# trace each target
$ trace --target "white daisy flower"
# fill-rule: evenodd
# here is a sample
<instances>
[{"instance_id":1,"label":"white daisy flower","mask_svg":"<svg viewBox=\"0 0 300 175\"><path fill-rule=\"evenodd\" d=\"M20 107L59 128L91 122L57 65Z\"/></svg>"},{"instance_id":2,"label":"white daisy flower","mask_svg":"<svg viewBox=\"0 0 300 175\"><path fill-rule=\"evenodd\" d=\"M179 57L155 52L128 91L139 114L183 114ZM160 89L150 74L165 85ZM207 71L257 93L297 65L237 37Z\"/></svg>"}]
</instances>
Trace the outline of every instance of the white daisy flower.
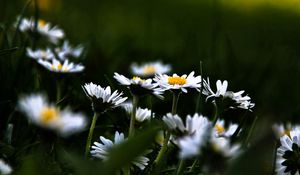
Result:
<instances>
[{"instance_id":1,"label":"white daisy flower","mask_svg":"<svg viewBox=\"0 0 300 175\"><path fill-rule=\"evenodd\" d=\"M84 70L84 66L80 64L76 64L71 62L68 61L70 60L64 60L63 63L60 61L56 59L52 59L52 64L51 62L39 59L38 62L40 64L44 67L50 71L54 72L63 73L75 73L82 72Z\"/></svg>"},{"instance_id":2,"label":"white daisy flower","mask_svg":"<svg viewBox=\"0 0 300 175\"><path fill-rule=\"evenodd\" d=\"M154 76L156 74L163 74L167 73L171 70L171 66L169 65L165 65L160 62L161 61L157 61L155 62L151 62L145 63L141 65L134 63L131 66L131 70L134 75L142 76L143 77Z\"/></svg>"},{"instance_id":3,"label":"white daisy flower","mask_svg":"<svg viewBox=\"0 0 300 175\"><path fill-rule=\"evenodd\" d=\"M154 80L162 91L169 90L180 90L184 92L185 93L187 93L187 89L195 89L199 91L199 89L201 86L201 76L194 77L194 71L187 76L187 75L178 76L177 74L173 74L173 76L169 76L165 74L157 74L154 79Z\"/></svg>"},{"instance_id":4,"label":"white daisy flower","mask_svg":"<svg viewBox=\"0 0 300 175\"><path fill-rule=\"evenodd\" d=\"M5 160L0 159L0 174L2 175L6 175L11 174L13 170L12 169L8 164L3 161Z\"/></svg>"},{"instance_id":5,"label":"white daisy flower","mask_svg":"<svg viewBox=\"0 0 300 175\"><path fill-rule=\"evenodd\" d=\"M99 85L98 85L91 82L89 83L87 83L83 86L82 87L86 95L90 98L93 103L93 106L94 110L99 111L103 111L101 112L120 106L125 100L126 102L127 97L122 97L123 93L124 92L120 92L120 94L117 90L113 92L112 93L110 86L108 86L105 88L104 88Z\"/></svg>"},{"instance_id":6,"label":"white daisy flower","mask_svg":"<svg viewBox=\"0 0 300 175\"><path fill-rule=\"evenodd\" d=\"M223 137L216 137L216 136L213 132L213 136L212 134L210 142L211 143L213 150L221 154L225 157L231 157L236 156L240 153L240 149L242 147L238 144L231 145L229 138Z\"/></svg>"},{"instance_id":7,"label":"white daisy flower","mask_svg":"<svg viewBox=\"0 0 300 175\"><path fill-rule=\"evenodd\" d=\"M42 35L48 38L52 43L56 44L58 41L58 40L63 38L64 37L64 33L62 29L61 29L56 26L51 26L51 24L46 22L43 20L39 19L38 21L37 28L37 32ZM21 22L19 27L20 31L25 32L34 32L35 24L35 19L33 18L29 19L25 18L23 18Z\"/></svg>"},{"instance_id":8,"label":"white daisy flower","mask_svg":"<svg viewBox=\"0 0 300 175\"><path fill-rule=\"evenodd\" d=\"M109 157L109 153L112 147L113 147L127 140L124 138L124 134L117 131L116 130L114 138L114 142L101 136L100 137L100 141L102 142L94 142L94 144L92 147L90 152L92 156L100 159L107 160ZM147 157L143 156L139 156L135 158L131 163L136 166L142 170L148 165L149 160Z\"/></svg>"},{"instance_id":9,"label":"white daisy flower","mask_svg":"<svg viewBox=\"0 0 300 175\"><path fill-rule=\"evenodd\" d=\"M148 94L152 94L161 99L163 99L162 92L161 90L157 90L157 85L153 83L152 84L152 79L141 79L140 77L136 77L136 76L131 79L117 73L114 73L114 77L121 85L125 85L126 86L130 89L132 93L136 95L141 96Z\"/></svg>"},{"instance_id":10,"label":"white daisy flower","mask_svg":"<svg viewBox=\"0 0 300 175\"><path fill-rule=\"evenodd\" d=\"M138 107L136 111L136 121L141 122L143 122L147 120L148 122L151 118L151 116L155 117L155 114L152 114L152 111L150 109L146 108L144 108ZM128 103L123 103L122 106L128 114L131 114L132 112L132 102L126 102Z\"/></svg>"},{"instance_id":11,"label":"white daisy flower","mask_svg":"<svg viewBox=\"0 0 300 175\"><path fill-rule=\"evenodd\" d=\"M68 41L64 41L63 45L61 46L63 47L59 47L55 49L58 54L59 58L62 60L68 59L70 56L76 58L80 57L83 51L83 47L80 45L74 48L70 45Z\"/></svg>"},{"instance_id":12,"label":"white daisy flower","mask_svg":"<svg viewBox=\"0 0 300 175\"><path fill-rule=\"evenodd\" d=\"M209 79L206 80L208 81L203 81L203 94L207 96L206 100L210 98L214 98L214 100L220 98L226 98L230 99L235 103L229 107L232 108L238 108L250 110L256 105L250 101L251 99L248 95L244 96L241 95L246 91L242 91L244 90L237 92L227 91L228 83L225 79L222 83L219 79L216 83L217 90L215 92L211 90Z\"/></svg>"},{"instance_id":13,"label":"white daisy flower","mask_svg":"<svg viewBox=\"0 0 300 175\"><path fill-rule=\"evenodd\" d=\"M84 129L86 125L86 121L83 115L78 113L74 113L67 109L61 110L53 105L47 102L46 98L40 94L35 94L21 98L18 105L20 110L25 113L29 120L41 127L53 130L59 134L63 136L68 136L72 134L80 131Z\"/></svg>"},{"instance_id":14,"label":"white daisy flower","mask_svg":"<svg viewBox=\"0 0 300 175\"><path fill-rule=\"evenodd\" d=\"M291 132L290 130L290 135L285 135L280 138L281 145L277 150L276 169L276 173L282 175L298 174L299 175L300 169L299 163L300 161L300 130L292 130Z\"/></svg>"},{"instance_id":15,"label":"white daisy flower","mask_svg":"<svg viewBox=\"0 0 300 175\"><path fill-rule=\"evenodd\" d=\"M279 138L285 135L291 136L290 135L290 131L295 130L300 130L300 125L293 125L289 122L285 124L281 123L280 124L276 123L278 124L273 124L272 127L273 131L274 131L276 136Z\"/></svg>"},{"instance_id":16,"label":"white daisy flower","mask_svg":"<svg viewBox=\"0 0 300 175\"><path fill-rule=\"evenodd\" d=\"M198 130L203 130L203 128L207 128L207 126L211 125L211 122L205 117L196 113L193 116L187 115L186 119L186 123L185 127L182 120L177 114L173 115L170 113L169 113L164 116L163 115L163 120L170 130L178 130L183 133L192 134L196 132Z\"/></svg>"},{"instance_id":17,"label":"white daisy flower","mask_svg":"<svg viewBox=\"0 0 300 175\"><path fill-rule=\"evenodd\" d=\"M54 56L54 55L50 49L48 47L46 50L38 49L34 51L30 48L26 48L27 53L27 57L28 56L36 60L42 59L43 60L50 60L55 57Z\"/></svg>"},{"instance_id":18,"label":"white daisy flower","mask_svg":"<svg viewBox=\"0 0 300 175\"><path fill-rule=\"evenodd\" d=\"M235 132L238 127L238 125L236 124L229 124L228 128L225 127L225 121L223 120L217 120L217 122L216 123L213 132L214 130L214 135L217 137L231 137Z\"/></svg>"}]
</instances>

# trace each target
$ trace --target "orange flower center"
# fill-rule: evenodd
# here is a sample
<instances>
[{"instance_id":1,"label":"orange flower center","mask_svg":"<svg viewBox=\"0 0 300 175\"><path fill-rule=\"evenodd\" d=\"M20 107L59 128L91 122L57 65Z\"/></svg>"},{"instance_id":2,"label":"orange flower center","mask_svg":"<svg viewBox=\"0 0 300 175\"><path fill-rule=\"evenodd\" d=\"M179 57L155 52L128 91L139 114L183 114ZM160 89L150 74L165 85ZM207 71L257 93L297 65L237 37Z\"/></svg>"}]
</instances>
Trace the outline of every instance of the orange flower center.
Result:
<instances>
[{"instance_id":1,"label":"orange flower center","mask_svg":"<svg viewBox=\"0 0 300 175\"><path fill-rule=\"evenodd\" d=\"M144 74L155 74L156 72L155 67L153 66L145 66L143 70Z\"/></svg>"},{"instance_id":2,"label":"orange flower center","mask_svg":"<svg viewBox=\"0 0 300 175\"><path fill-rule=\"evenodd\" d=\"M168 84L173 85L182 85L186 84L186 79L183 77L175 76L177 77L168 77Z\"/></svg>"},{"instance_id":3,"label":"orange flower center","mask_svg":"<svg viewBox=\"0 0 300 175\"><path fill-rule=\"evenodd\" d=\"M139 78L141 77L135 76L132 78L132 80L144 82L146 80Z\"/></svg>"},{"instance_id":4,"label":"orange flower center","mask_svg":"<svg viewBox=\"0 0 300 175\"><path fill-rule=\"evenodd\" d=\"M41 122L45 124L47 124L53 121L58 119L59 115L59 111L55 108L53 107L47 107L43 109L41 113Z\"/></svg>"},{"instance_id":5,"label":"orange flower center","mask_svg":"<svg viewBox=\"0 0 300 175\"><path fill-rule=\"evenodd\" d=\"M225 132L225 128L221 125L220 124L216 124L215 127L216 130L218 134L221 134Z\"/></svg>"}]
</instances>

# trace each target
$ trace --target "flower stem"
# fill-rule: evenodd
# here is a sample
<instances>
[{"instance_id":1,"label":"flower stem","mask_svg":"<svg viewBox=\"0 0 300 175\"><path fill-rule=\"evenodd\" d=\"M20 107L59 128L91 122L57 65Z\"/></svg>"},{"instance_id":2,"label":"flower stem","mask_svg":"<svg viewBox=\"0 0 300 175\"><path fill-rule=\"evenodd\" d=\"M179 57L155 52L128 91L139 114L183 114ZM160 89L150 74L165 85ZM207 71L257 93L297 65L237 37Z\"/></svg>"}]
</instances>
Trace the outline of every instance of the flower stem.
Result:
<instances>
[{"instance_id":1,"label":"flower stem","mask_svg":"<svg viewBox=\"0 0 300 175\"><path fill-rule=\"evenodd\" d=\"M186 164L186 161L182 159L181 159L179 163L179 166L178 166L176 174L179 175L183 174L184 169Z\"/></svg>"},{"instance_id":2,"label":"flower stem","mask_svg":"<svg viewBox=\"0 0 300 175\"><path fill-rule=\"evenodd\" d=\"M198 163L198 159L196 159L193 163L189 171L189 172L193 172L196 167L197 163Z\"/></svg>"},{"instance_id":3,"label":"flower stem","mask_svg":"<svg viewBox=\"0 0 300 175\"><path fill-rule=\"evenodd\" d=\"M85 153L86 158L88 158L90 150L92 137L93 136L93 132L95 128L96 122L99 115L97 114L99 113L94 112L93 120L92 121L89 131L88 137L86 142L86 146Z\"/></svg>"},{"instance_id":4,"label":"flower stem","mask_svg":"<svg viewBox=\"0 0 300 175\"><path fill-rule=\"evenodd\" d=\"M134 135L134 131L135 127L134 128L136 117L136 110L138 103L138 96L134 95L133 94L132 109L130 122L129 133L129 137L132 137Z\"/></svg>"},{"instance_id":5,"label":"flower stem","mask_svg":"<svg viewBox=\"0 0 300 175\"><path fill-rule=\"evenodd\" d=\"M167 150L168 143L171 135L170 132L166 131L166 134L164 139L163 146L162 145L161 149L158 154L154 162L155 162L156 166L156 171L159 171L160 168L162 163L163 157ZM179 99L180 93L177 93L173 92L173 96L172 109L172 113L173 115L176 114L178 101Z\"/></svg>"},{"instance_id":6,"label":"flower stem","mask_svg":"<svg viewBox=\"0 0 300 175\"><path fill-rule=\"evenodd\" d=\"M215 125L216 121L217 123L218 115L218 107L216 103L217 102L212 103L214 104L214 109L215 109L213 121L213 125Z\"/></svg>"},{"instance_id":7,"label":"flower stem","mask_svg":"<svg viewBox=\"0 0 300 175\"><path fill-rule=\"evenodd\" d=\"M61 93L60 80L57 80L56 83L56 103L57 105L60 101L61 97Z\"/></svg>"},{"instance_id":8,"label":"flower stem","mask_svg":"<svg viewBox=\"0 0 300 175\"><path fill-rule=\"evenodd\" d=\"M201 101L201 97L203 92L203 72L202 65L202 61L200 61L200 70L201 80L201 84L200 91L198 95L196 105L195 112L198 113L199 111Z\"/></svg>"},{"instance_id":9,"label":"flower stem","mask_svg":"<svg viewBox=\"0 0 300 175\"><path fill-rule=\"evenodd\" d=\"M259 117L255 116L254 121L253 121L250 129L246 138L245 142L244 143L245 148L249 142L250 139L256 124L258 118Z\"/></svg>"}]
</instances>

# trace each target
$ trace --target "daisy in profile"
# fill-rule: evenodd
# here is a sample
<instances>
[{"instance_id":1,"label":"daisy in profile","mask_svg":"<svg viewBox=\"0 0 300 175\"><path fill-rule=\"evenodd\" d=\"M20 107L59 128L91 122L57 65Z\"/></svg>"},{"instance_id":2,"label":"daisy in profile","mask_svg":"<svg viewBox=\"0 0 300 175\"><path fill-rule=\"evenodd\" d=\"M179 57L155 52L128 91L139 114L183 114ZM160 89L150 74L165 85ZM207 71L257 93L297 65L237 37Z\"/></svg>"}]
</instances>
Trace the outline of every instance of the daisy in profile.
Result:
<instances>
[{"instance_id":1,"label":"daisy in profile","mask_svg":"<svg viewBox=\"0 0 300 175\"><path fill-rule=\"evenodd\" d=\"M161 99L163 99L162 92L161 90L157 90L157 85L153 83L152 84L152 79L143 79L139 77L136 77L136 76L131 79L117 73L114 73L114 78L122 85L126 86L130 89L131 93L137 96L143 96L148 94L152 94Z\"/></svg>"},{"instance_id":2,"label":"daisy in profile","mask_svg":"<svg viewBox=\"0 0 300 175\"><path fill-rule=\"evenodd\" d=\"M107 160L109 157L109 153L110 151L114 146L126 141L125 137L124 139L124 134L117 131L115 132L114 141L112 141L103 137L104 136L100 136L100 142L94 142L90 152L92 156L103 160ZM149 160L147 157L143 156L139 156L135 158L131 163L139 168L139 169L143 170L148 164Z\"/></svg>"},{"instance_id":3,"label":"daisy in profile","mask_svg":"<svg viewBox=\"0 0 300 175\"><path fill-rule=\"evenodd\" d=\"M41 19L40 18L37 22L37 32L41 35L49 39L49 41L55 44L61 39L64 37L64 33L62 29L58 28L57 26L53 26L45 21ZM35 19L33 18L28 19L26 18L22 18L21 22L20 20L19 30L23 32L27 32L31 33L34 32L35 28Z\"/></svg>"},{"instance_id":4,"label":"daisy in profile","mask_svg":"<svg viewBox=\"0 0 300 175\"><path fill-rule=\"evenodd\" d=\"M227 127L225 127L225 122L226 121L218 119L214 127L214 135L217 137L225 137L229 138L230 137L234 134L238 127L238 125L236 124L229 124L229 126Z\"/></svg>"},{"instance_id":5,"label":"daisy in profile","mask_svg":"<svg viewBox=\"0 0 300 175\"><path fill-rule=\"evenodd\" d=\"M34 51L30 48L26 48L26 50L27 56L28 56L36 60L42 59L43 60L50 60L54 58L54 56L51 50L48 47L46 50L38 49Z\"/></svg>"},{"instance_id":6,"label":"daisy in profile","mask_svg":"<svg viewBox=\"0 0 300 175\"><path fill-rule=\"evenodd\" d=\"M1 159L0 160L0 174L3 175L8 175L12 173L12 171L13 171L11 167Z\"/></svg>"},{"instance_id":7,"label":"daisy in profile","mask_svg":"<svg viewBox=\"0 0 300 175\"><path fill-rule=\"evenodd\" d=\"M105 112L105 111L119 106L124 102L126 101L127 97L122 97L123 93L124 92L120 92L120 94L117 90L113 92L112 93L110 86L108 86L105 88L91 82L89 83L87 83L83 86L82 87L84 91L87 96L92 101L93 109L96 111L101 112Z\"/></svg>"},{"instance_id":8,"label":"daisy in profile","mask_svg":"<svg viewBox=\"0 0 300 175\"><path fill-rule=\"evenodd\" d=\"M58 53L57 54L61 60L63 60L67 59L71 57L73 58L77 58L81 56L83 51L83 47L80 45L76 47L72 47L69 43L69 41L64 41L62 47L58 47L54 50Z\"/></svg>"},{"instance_id":9,"label":"daisy in profile","mask_svg":"<svg viewBox=\"0 0 300 175\"><path fill-rule=\"evenodd\" d=\"M178 74L174 74L171 76L169 76L165 74L157 74L154 79L154 80L159 87L160 90L164 91L168 90L177 91L181 91L185 93L187 93L187 89L195 89L199 91L199 90L201 86L201 76L194 76L194 71L187 75L185 74L181 76L176 75Z\"/></svg>"},{"instance_id":10,"label":"daisy in profile","mask_svg":"<svg viewBox=\"0 0 300 175\"><path fill-rule=\"evenodd\" d=\"M232 101L230 107L231 108L239 108L249 110L255 106L255 104L250 102L251 98L248 95L244 96L241 95L246 91L233 92L227 90L228 84L228 83L225 79L223 82L219 80L216 83L216 87L217 89L215 93L211 88L210 83L208 78L207 81L203 81L203 94L207 96L206 100L213 98L213 102L214 102L219 99L226 99L230 101Z\"/></svg>"},{"instance_id":11,"label":"daisy in profile","mask_svg":"<svg viewBox=\"0 0 300 175\"><path fill-rule=\"evenodd\" d=\"M61 110L57 107L49 103L43 95L39 94L34 94L21 98L19 101L18 107L27 117L30 121L39 126L48 129L52 130L62 136L68 136L74 133L81 131L85 128L86 124L85 118L82 114L78 113L74 113L67 109Z\"/></svg>"},{"instance_id":12,"label":"daisy in profile","mask_svg":"<svg viewBox=\"0 0 300 175\"><path fill-rule=\"evenodd\" d=\"M277 150L276 169L276 173L282 175L292 175L299 174L300 172L300 166L299 161L300 163L300 130L292 130L291 132L290 130L290 135L285 135L280 138L280 141L281 145Z\"/></svg>"},{"instance_id":13,"label":"daisy in profile","mask_svg":"<svg viewBox=\"0 0 300 175\"><path fill-rule=\"evenodd\" d=\"M71 62L69 62L69 60L60 61L54 58L50 61L40 59L39 58L38 63L50 71L60 73L75 73L82 72L84 70L84 66L80 64L76 64Z\"/></svg>"},{"instance_id":14,"label":"daisy in profile","mask_svg":"<svg viewBox=\"0 0 300 175\"><path fill-rule=\"evenodd\" d=\"M133 63L131 66L131 70L133 74L138 76L145 77L150 77L155 75L156 74L163 74L167 73L171 70L171 66L166 64L165 65L161 62L159 61L155 61L157 62L150 62L139 65L137 63Z\"/></svg>"},{"instance_id":15,"label":"daisy in profile","mask_svg":"<svg viewBox=\"0 0 300 175\"><path fill-rule=\"evenodd\" d=\"M151 110L147 108L142 108L138 107L136 110L136 118L135 116L136 121L140 122L149 121L153 116L154 118L155 114L153 114ZM132 112L132 102L128 102L123 104L122 105L122 106L128 114L131 114Z\"/></svg>"}]
</instances>

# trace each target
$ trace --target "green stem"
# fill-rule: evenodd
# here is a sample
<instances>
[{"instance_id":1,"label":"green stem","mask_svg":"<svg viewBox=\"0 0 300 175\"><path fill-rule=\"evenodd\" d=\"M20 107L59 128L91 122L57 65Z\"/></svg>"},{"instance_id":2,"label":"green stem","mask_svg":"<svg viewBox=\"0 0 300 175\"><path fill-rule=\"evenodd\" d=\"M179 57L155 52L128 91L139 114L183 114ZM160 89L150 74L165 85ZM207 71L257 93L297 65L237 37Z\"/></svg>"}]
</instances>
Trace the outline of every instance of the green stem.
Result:
<instances>
[{"instance_id":1,"label":"green stem","mask_svg":"<svg viewBox=\"0 0 300 175\"><path fill-rule=\"evenodd\" d=\"M95 112L93 118L89 131L88 137L86 142L86 146L85 153L86 158L88 158L90 150L92 137L93 136L93 132L95 128L96 122L99 115L97 115L99 114Z\"/></svg>"},{"instance_id":2,"label":"green stem","mask_svg":"<svg viewBox=\"0 0 300 175\"><path fill-rule=\"evenodd\" d=\"M186 163L186 161L182 159L181 159L179 163L178 170L177 168L177 173L176 174L178 175L183 174Z\"/></svg>"},{"instance_id":3,"label":"green stem","mask_svg":"<svg viewBox=\"0 0 300 175\"><path fill-rule=\"evenodd\" d=\"M214 104L215 113L214 114L213 123L213 127L217 121L218 117L218 107L216 103L217 102L212 103Z\"/></svg>"},{"instance_id":4,"label":"green stem","mask_svg":"<svg viewBox=\"0 0 300 175\"><path fill-rule=\"evenodd\" d=\"M134 128L136 117L136 111L138 103L138 96L134 95L133 94L132 109L130 122L129 133L129 137L132 137L134 134L135 126Z\"/></svg>"},{"instance_id":5,"label":"green stem","mask_svg":"<svg viewBox=\"0 0 300 175\"><path fill-rule=\"evenodd\" d=\"M190 170L189 171L189 172L193 172L196 167L197 163L198 163L198 159L196 159L193 163Z\"/></svg>"},{"instance_id":6,"label":"green stem","mask_svg":"<svg viewBox=\"0 0 300 175\"><path fill-rule=\"evenodd\" d=\"M171 135L170 132L166 131L166 135L164 139L163 145L156 158L154 162L155 162L156 166L156 171L159 171L160 168L162 163L163 157L167 150L168 143ZM176 114L178 101L179 99L180 93L177 93L173 92L173 96L172 109L172 113L173 115Z\"/></svg>"},{"instance_id":7,"label":"green stem","mask_svg":"<svg viewBox=\"0 0 300 175\"><path fill-rule=\"evenodd\" d=\"M248 144L254 129L258 118L259 117L255 116L254 120L251 126L250 131L249 131L245 141L244 144L244 146L248 146L246 145Z\"/></svg>"},{"instance_id":8,"label":"green stem","mask_svg":"<svg viewBox=\"0 0 300 175\"><path fill-rule=\"evenodd\" d=\"M60 80L57 80L56 83L56 103L57 105L60 101L61 97L61 91Z\"/></svg>"},{"instance_id":9,"label":"green stem","mask_svg":"<svg viewBox=\"0 0 300 175\"><path fill-rule=\"evenodd\" d=\"M200 106L201 98L203 91L203 72L202 65L202 61L200 61L200 70L201 80L201 84L200 91L198 95L196 105L195 112L198 113L199 111Z\"/></svg>"}]
</instances>

